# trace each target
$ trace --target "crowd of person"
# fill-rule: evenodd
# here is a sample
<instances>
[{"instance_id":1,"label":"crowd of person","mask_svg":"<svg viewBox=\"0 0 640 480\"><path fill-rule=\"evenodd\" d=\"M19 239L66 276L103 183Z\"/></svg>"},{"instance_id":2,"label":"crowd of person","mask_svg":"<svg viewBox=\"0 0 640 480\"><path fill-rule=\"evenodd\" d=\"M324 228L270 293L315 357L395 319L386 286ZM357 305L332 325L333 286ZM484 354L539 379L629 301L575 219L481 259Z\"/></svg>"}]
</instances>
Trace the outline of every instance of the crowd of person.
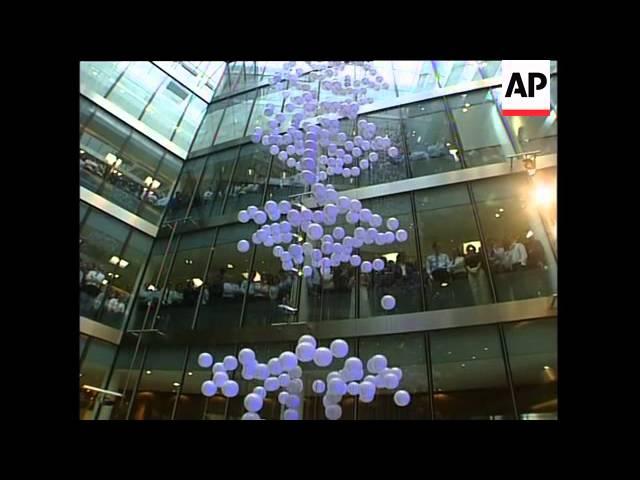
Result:
<instances>
[{"instance_id":1,"label":"crowd of person","mask_svg":"<svg viewBox=\"0 0 640 480\"><path fill-rule=\"evenodd\" d=\"M97 263L85 261L80 259L80 280L79 284L80 292L80 315L90 319L115 326L119 326L124 314L129 297L129 294L111 285L108 274L105 274L106 269Z\"/></svg>"}]
</instances>

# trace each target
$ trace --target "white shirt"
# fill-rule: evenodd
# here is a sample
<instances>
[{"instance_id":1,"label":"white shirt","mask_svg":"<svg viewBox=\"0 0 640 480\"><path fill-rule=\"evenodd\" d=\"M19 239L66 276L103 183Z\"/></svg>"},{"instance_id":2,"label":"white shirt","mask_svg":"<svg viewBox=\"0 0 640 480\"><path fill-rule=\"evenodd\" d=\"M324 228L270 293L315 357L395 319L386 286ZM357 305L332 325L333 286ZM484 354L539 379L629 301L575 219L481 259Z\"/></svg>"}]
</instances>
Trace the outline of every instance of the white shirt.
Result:
<instances>
[{"instance_id":1,"label":"white shirt","mask_svg":"<svg viewBox=\"0 0 640 480\"><path fill-rule=\"evenodd\" d=\"M447 269L451 263L450 259L446 253L441 253L436 256L435 254L429 255L427 258L427 271L430 275L434 271L440 269Z\"/></svg>"},{"instance_id":2,"label":"white shirt","mask_svg":"<svg viewBox=\"0 0 640 480\"><path fill-rule=\"evenodd\" d=\"M511 245L509 252L510 259L512 265L519 263L523 266L526 266L528 256L525 248L523 244L518 242L516 242Z\"/></svg>"}]
</instances>

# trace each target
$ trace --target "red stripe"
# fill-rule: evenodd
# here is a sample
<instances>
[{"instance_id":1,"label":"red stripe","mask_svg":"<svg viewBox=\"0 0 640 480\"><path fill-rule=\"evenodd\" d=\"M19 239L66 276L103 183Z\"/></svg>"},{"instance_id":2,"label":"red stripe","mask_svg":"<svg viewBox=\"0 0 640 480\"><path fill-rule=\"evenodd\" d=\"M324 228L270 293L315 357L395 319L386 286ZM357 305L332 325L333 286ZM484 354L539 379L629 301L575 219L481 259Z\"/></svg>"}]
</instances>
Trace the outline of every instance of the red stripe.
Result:
<instances>
[{"instance_id":1,"label":"red stripe","mask_svg":"<svg viewBox=\"0 0 640 480\"><path fill-rule=\"evenodd\" d=\"M514 110L508 109L506 110L502 110L502 115L505 116L545 116L545 117L550 115L550 109L542 110Z\"/></svg>"}]
</instances>

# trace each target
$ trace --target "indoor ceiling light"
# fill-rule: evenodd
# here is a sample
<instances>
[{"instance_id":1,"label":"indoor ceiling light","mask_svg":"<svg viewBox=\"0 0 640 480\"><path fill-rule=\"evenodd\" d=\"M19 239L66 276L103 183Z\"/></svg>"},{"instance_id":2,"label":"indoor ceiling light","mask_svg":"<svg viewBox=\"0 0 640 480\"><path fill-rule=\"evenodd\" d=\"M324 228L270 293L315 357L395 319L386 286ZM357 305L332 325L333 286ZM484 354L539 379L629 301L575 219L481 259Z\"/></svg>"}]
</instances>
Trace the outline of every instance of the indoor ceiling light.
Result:
<instances>
[{"instance_id":1,"label":"indoor ceiling light","mask_svg":"<svg viewBox=\"0 0 640 480\"><path fill-rule=\"evenodd\" d=\"M160 186L160 182L154 179L151 185L151 189L156 189Z\"/></svg>"},{"instance_id":2,"label":"indoor ceiling light","mask_svg":"<svg viewBox=\"0 0 640 480\"><path fill-rule=\"evenodd\" d=\"M120 260L119 257L115 256L112 256L109 261L109 263L114 264L112 265L117 265Z\"/></svg>"},{"instance_id":3,"label":"indoor ceiling light","mask_svg":"<svg viewBox=\"0 0 640 480\"><path fill-rule=\"evenodd\" d=\"M462 111L464 113L468 112L468 108L463 108Z\"/></svg>"},{"instance_id":4,"label":"indoor ceiling light","mask_svg":"<svg viewBox=\"0 0 640 480\"><path fill-rule=\"evenodd\" d=\"M145 374L146 373L148 375L150 375L152 373L151 370L146 370Z\"/></svg>"},{"instance_id":5,"label":"indoor ceiling light","mask_svg":"<svg viewBox=\"0 0 640 480\"><path fill-rule=\"evenodd\" d=\"M179 387L180 385L181 384L177 382L173 382L172 386L173 385L175 387Z\"/></svg>"},{"instance_id":6,"label":"indoor ceiling light","mask_svg":"<svg viewBox=\"0 0 640 480\"><path fill-rule=\"evenodd\" d=\"M153 182L153 178L151 176L147 176L144 181L144 184L148 186Z\"/></svg>"},{"instance_id":7,"label":"indoor ceiling light","mask_svg":"<svg viewBox=\"0 0 640 480\"><path fill-rule=\"evenodd\" d=\"M553 200L554 196L554 192L550 187L546 185L541 184L536 187L535 192L535 199L536 203L540 206L547 206L551 204Z\"/></svg>"},{"instance_id":8,"label":"indoor ceiling light","mask_svg":"<svg viewBox=\"0 0 640 480\"><path fill-rule=\"evenodd\" d=\"M203 283L203 281L199 278L195 278L191 280L193 284L196 288L200 287Z\"/></svg>"},{"instance_id":9,"label":"indoor ceiling light","mask_svg":"<svg viewBox=\"0 0 640 480\"><path fill-rule=\"evenodd\" d=\"M107 279L103 279L102 282L103 285L107 285L108 284L108 280Z\"/></svg>"},{"instance_id":10,"label":"indoor ceiling light","mask_svg":"<svg viewBox=\"0 0 640 480\"><path fill-rule=\"evenodd\" d=\"M495 216L496 218L500 218L501 217L500 213L496 213Z\"/></svg>"},{"instance_id":11,"label":"indoor ceiling light","mask_svg":"<svg viewBox=\"0 0 640 480\"><path fill-rule=\"evenodd\" d=\"M499 212L502 212L500 213L504 212L504 208L499 208Z\"/></svg>"},{"instance_id":12,"label":"indoor ceiling light","mask_svg":"<svg viewBox=\"0 0 640 480\"><path fill-rule=\"evenodd\" d=\"M80 154L84 154L86 152L84 150L80 149Z\"/></svg>"},{"instance_id":13,"label":"indoor ceiling light","mask_svg":"<svg viewBox=\"0 0 640 480\"><path fill-rule=\"evenodd\" d=\"M115 164L116 160L117 162L117 156L110 152L106 154L105 159L108 164L111 165Z\"/></svg>"},{"instance_id":14,"label":"indoor ceiling light","mask_svg":"<svg viewBox=\"0 0 640 480\"><path fill-rule=\"evenodd\" d=\"M190 371L186 374L188 374L188 376L192 376L193 374L194 373Z\"/></svg>"},{"instance_id":15,"label":"indoor ceiling light","mask_svg":"<svg viewBox=\"0 0 640 480\"><path fill-rule=\"evenodd\" d=\"M227 268L229 269L233 269L234 267L234 265L232 264L227 264Z\"/></svg>"},{"instance_id":16,"label":"indoor ceiling light","mask_svg":"<svg viewBox=\"0 0 640 480\"><path fill-rule=\"evenodd\" d=\"M534 234L532 230L529 230L526 235L527 240L528 239L534 236Z\"/></svg>"},{"instance_id":17,"label":"indoor ceiling light","mask_svg":"<svg viewBox=\"0 0 640 480\"><path fill-rule=\"evenodd\" d=\"M118 261L118 265L122 268L126 268L128 266L129 262L123 259L120 259L119 263Z\"/></svg>"}]
</instances>

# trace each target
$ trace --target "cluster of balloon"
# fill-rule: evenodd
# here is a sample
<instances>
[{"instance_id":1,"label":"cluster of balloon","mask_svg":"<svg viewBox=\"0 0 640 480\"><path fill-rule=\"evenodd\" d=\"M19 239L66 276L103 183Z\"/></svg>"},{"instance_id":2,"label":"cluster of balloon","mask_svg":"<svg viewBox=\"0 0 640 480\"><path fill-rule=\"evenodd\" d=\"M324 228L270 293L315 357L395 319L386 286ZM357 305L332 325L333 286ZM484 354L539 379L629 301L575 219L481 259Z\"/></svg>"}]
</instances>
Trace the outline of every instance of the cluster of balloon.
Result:
<instances>
[{"instance_id":1,"label":"cluster of balloon","mask_svg":"<svg viewBox=\"0 0 640 480\"><path fill-rule=\"evenodd\" d=\"M317 367L329 367L334 360L347 357L349 350L347 342L340 339L333 340L328 347L319 347L315 338L310 335L304 335L299 338L295 352L286 351L264 363L259 363L253 350L246 348L239 351L238 358L230 355L225 357L223 361L215 363L211 353L201 353L198 358L198 364L203 368L212 368L213 378L204 382L201 387L201 392L208 397L215 395L219 388L225 397L232 398L238 395L239 391L238 383L230 379L227 372L235 370L242 364L241 377L247 381L256 380L262 381L264 385L256 387L244 397L243 403L246 411L240 419L245 420L260 420L259 412L263 407L267 392L281 391L277 394L278 402L283 406L282 419L287 420L298 420L302 418L302 398L304 391L301 363L313 362ZM385 356L377 353L366 362L366 368L369 374L365 376L365 372L362 360L353 356L346 359L341 369L327 373L326 380L318 379L313 382L311 388L314 393L324 395L322 400L327 420L338 420L342 414L340 403L344 395L357 396L362 403L370 403L374 400L377 389L397 389L404 373L397 367L389 367ZM410 403L411 395L405 390L397 390L392 399L397 406L404 407Z\"/></svg>"},{"instance_id":2,"label":"cluster of balloon","mask_svg":"<svg viewBox=\"0 0 640 480\"><path fill-rule=\"evenodd\" d=\"M388 137L379 135L375 124L362 119L357 122L357 135L350 137L349 133L340 131L340 117L356 119L361 105L374 102L366 92L389 88L383 77L378 74L370 62L351 62L364 70L365 76L359 81L344 73L346 62L309 63L313 71L308 74L311 80L320 79L321 89L330 91L334 98L343 96L342 101L318 101L315 92L310 91L310 83L301 81L303 70L296 67L297 62L287 62L272 78L272 82L286 99L284 113L275 113L275 105L267 104L263 114L269 118L266 128L256 127L251 137L252 142L264 145L282 164L283 168L296 169L296 174L307 187L316 207L310 209L300 204L295 206L288 200L266 202L262 208L251 206L238 212L238 220L242 223L254 222L258 227L249 240L243 239L237 243L238 252L247 253L252 244L272 248L273 255L281 260L282 269L310 278L316 268L322 276L329 276L332 269L345 262L365 273L384 270L385 259L362 260L357 251L363 245L382 245L408 241L408 232L401 228L397 218L391 217L387 219L363 206L359 200L337 192L333 185L325 183L330 176L357 177L365 170L375 168L376 163L388 157L397 158L400 153ZM394 310L396 303L394 296L384 295L379 301L384 310ZM343 214L347 223L355 227L349 235L342 226L334 226Z\"/></svg>"}]
</instances>

